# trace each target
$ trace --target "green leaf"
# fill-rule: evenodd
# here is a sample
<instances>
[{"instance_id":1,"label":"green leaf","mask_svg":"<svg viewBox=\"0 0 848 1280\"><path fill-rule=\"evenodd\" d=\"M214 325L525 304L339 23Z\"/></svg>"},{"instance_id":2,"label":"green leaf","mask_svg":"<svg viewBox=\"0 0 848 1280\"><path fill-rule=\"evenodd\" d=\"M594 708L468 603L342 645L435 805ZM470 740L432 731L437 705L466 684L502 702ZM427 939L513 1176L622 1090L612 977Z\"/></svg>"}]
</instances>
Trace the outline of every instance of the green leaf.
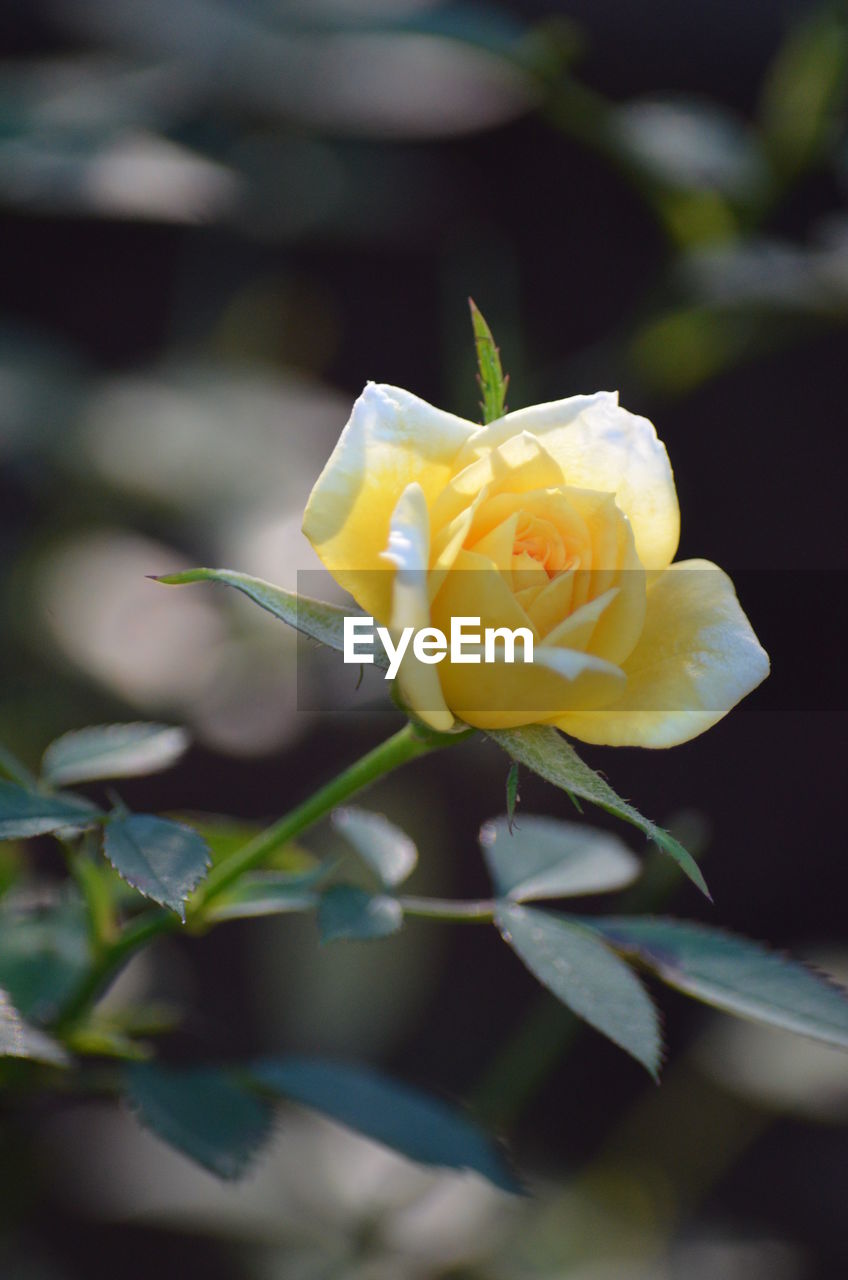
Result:
<instances>
[{"instance_id":1,"label":"green leaf","mask_svg":"<svg viewBox=\"0 0 848 1280\"><path fill-rule=\"evenodd\" d=\"M785 177L791 177L827 154L839 134L848 81L848 34L842 6L817 6L806 19L796 24L780 48L765 78L760 110L761 129L767 150Z\"/></svg>"},{"instance_id":2,"label":"green leaf","mask_svg":"<svg viewBox=\"0 0 848 1280\"><path fill-rule=\"evenodd\" d=\"M322 942L346 939L370 939L388 936L398 931L403 924L403 911L397 899L386 895L373 895L353 885L335 885L321 895L318 908L318 924Z\"/></svg>"},{"instance_id":3,"label":"green leaf","mask_svg":"<svg viewBox=\"0 0 848 1280\"><path fill-rule=\"evenodd\" d=\"M142 1123L167 1143L222 1179L238 1179L271 1134L273 1115L269 1104L241 1085L229 1072L216 1068L170 1069L155 1064L132 1064L126 1071L126 1098Z\"/></svg>"},{"instance_id":4,"label":"green leaf","mask_svg":"<svg viewBox=\"0 0 848 1280\"><path fill-rule=\"evenodd\" d=\"M495 1144L457 1108L373 1071L326 1061L288 1057L262 1060L252 1065L251 1076L262 1086L277 1095L312 1108L419 1163L446 1168L473 1170L506 1191L518 1192L520 1188Z\"/></svg>"},{"instance_id":5,"label":"green leaf","mask_svg":"<svg viewBox=\"0 0 848 1280\"><path fill-rule=\"evenodd\" d=\"M524 815L519 825L510 826L509 818L499 818L486 823L480 831L480 843L497 895L517 902L613 891L631 883L639 873L640 864L627 847L615 836L577 824L549 818Z\"/></svg>"},{"instance_id":6,"label":"green leaf","mask_svg":"<svg viewBox=\"0 0 848 1280\"><path fill-rule=\"evenodd\" d=\"M343 651L343 626L345 617L362 617L360 612L316 600L291 592L260 579L225 569L200 568L178 573L159 576L154 579L166 585L181 585L205 581L222 583L236 589L277 618L310 637L338 651ZM388 660L382 646L375 640L373 649L374 663L383 668L388 667ZM364 642L359 643L359 652L363 650Z\"/></svg>"},{"instance_id":7,"label":"green leaf","mask_svg":"<svg viewBox=\"0 0 848 1280\"><path fill-rule=\"evenodd\" d=\"M77 1054L84 1057L91 1056L106 1057L124 1061L147 1061L152 1055L152 1050L149 1045L134 1040L116 1028L90 1020L80 1026L76 1026L66 1032L66 1040L70 1048Z\"/></svg>"},{"instance_id":8,"label":"green leaf","mask_svg":"<svg viewBox=\"0 0 848 1280\"><path fill-rule=\"evenodd\" d=\"M408 835L381 815L356 808L349 807L335 810L331 819L335 828L374 871L385 886L396 886L406 880L417 864L418 852L414 843Z\"/></svg>"},{"instance_id":9,"label":"green leaf","mask_svg":"<svg viewBox=\"0 0 848 1280\"><path fill-rule=\"evenodd\" d=\"M37 786L37 779L9 748L0 743L0 771L13 781L27 789L34 790Z\"/></svg>"},{"instance_id":10,"label":"green leaf","mask_svg":"<svg viewBox=\"0 0 848 1280\"><path fill-rule=\"evenodd\" d=\"M143 775L167 768L183 755L189 744L188 736L183 729L148 723L132 723L89 727L66 734L54 741L45 751L42 763L43 776L49 783L62 785L101 779Z\"/></svg>"},{"instance_id":11,"label":"green leaf","mask_svg":"<svg viewBox=\"0 0 848 1280\"><path fill-rule=\"evenodd\" d=\"M162 815L170 820L189 827L202 837L207 843L213 865L228 857L255 838L263 829L263 823L232 819L216 814L193 810L175 810ZM290 841L276 848L263 863L263 867L269 870L300 874L319 870L321 865L316 857L294 841Z\"/></svg>"},{"instance_id":12,"label":"green leaf","mask_svg":"<svg viewBox=\"0 0 848 1280\"><path fill-rule=\"evenodd\" d=\"M322 868L316 871L301 874L275 873L256 873L243 876L233 887L215 898L203 910L204 918L211 920L230 920L305 911L317 906L318 898L312 888L325 872Z\"/></svg>"},{"instance_id":13,"label":"green leaf","mask_svg":"<svg viewBox=\"0 0 848 1280\"><path fill-rule=\"evenodd\" d=\"M71 796L46 796L0 779L0 839L27 838L71 827L90 827L103 815L99 809L83 799Z\"/></svg>"},{"instance_id":14,"label":"green leaf","mask_svg":"<svg viewBox=\"0 0 848 1280\"><path fill-rule=\"evenodd\" d=\"M4 991L0 990L0 1057L15 1057L33 1060L59 1066L68 1066L70 1060L63 1047L39 1029L25 1022L13 1005Z\"/></svg>"},{"instance_id":15,"label":"green leaf","mask_svg":"<svg viewBox=\"0 0 848 1280\"><path fill-rule=\"evenodd\" d=\"M848 1049L848 994L827 978L756 943L705 926L663 918L643 917L608 917L591 922L618 951L637 958L672 987L726 1012L790 1031Z\"/></svg>"},{"instance_id":16,"label":"green leaf","mask_svg":"<svg viewBox=\"0 0 848 1280\"><path fill-rule=\"evenodd\" d=\"M123 879L147 897L175 911L185 921L184 904L191 893L204 877L210 864L209 851L205 841L192 829L164 819L144 814L132 814L114 819L106 826L104 834L104 852L110 863Z\"/></svg>"},{"instance_id":17,"label":"green leaf","mask_svg":"<svg viewBox=\"0 0 848 1280\"><path fill-rule=\"evenodd\" d=\"M477 354L479 372L478 379L483 396L481 407L484 424L499 418L506 412L505 399L509 378L503 374L499 352L488 324L472 299L468 298Z\"/></svg>"},{"instance_id":18,"label":"green leaf","mask_svg":"<svg viewBox=\"0 0 848 1280\"><path fill-rule=\"evenodd\" d=\"M636 1058L657 1079L663 1047L658 1016L651 1000L638 978L591 929L572 920L530 908L505 903L498 905L496 923L503 937L537 979L571 1010Z\"/></svg>"},{"instance_id":19,"label":"green leaf","mask_svg":"<svg viewBox=\"0 0 848 1280\"><path fill-rule=\"evenodd\" d=\"M568 741L553 726L531 725L524 728L488 731L488 735L494 740L513 758L574 797L582 798L640 829L664 852L671 856L699 889L709 898L710 894L699 867L687 850L670 834L643 817L632 805L620 798L603 778L583 762Z\"/></svg>"},{"instance_id":20,"label":"green leaf","mask_svg":"<svg viewBox=\"0 0 848 1280\"><path fill-rule=\"evenodd\" d=\"M26 1019L39 1023L50 1022L67 1001L72 998L86 975L89 965L88 925L84 906L75 891L70 891L47 905L34 908L15 901L11 896L4 900L0 916L0 987L8 993L16 1010Z\"/></svg>"},{"instance_id":21,"label":"green leaf","mask_svg":"<svg viewBox=\"0 0 848 1280\"><path fill-rule=\"evenodd\" d=\"M509 768L506 784L507 818L508 828L511 835L513 830L516 805L519 798L518 790L519 774L519 764L513 760Z\"/></svg>"},{"instance_id":22,"label":"green leaf","mask_svg":"<svg viewBox=\"0 0 848 1280\"><path fill-rule=\"evenodd\" d=\"M6 993L0 990L0 1055L5 1055L17 1056L19 1046L22 1036L22 1029L23 1021L11 1003Z\"/></svg>"}]
</instances>

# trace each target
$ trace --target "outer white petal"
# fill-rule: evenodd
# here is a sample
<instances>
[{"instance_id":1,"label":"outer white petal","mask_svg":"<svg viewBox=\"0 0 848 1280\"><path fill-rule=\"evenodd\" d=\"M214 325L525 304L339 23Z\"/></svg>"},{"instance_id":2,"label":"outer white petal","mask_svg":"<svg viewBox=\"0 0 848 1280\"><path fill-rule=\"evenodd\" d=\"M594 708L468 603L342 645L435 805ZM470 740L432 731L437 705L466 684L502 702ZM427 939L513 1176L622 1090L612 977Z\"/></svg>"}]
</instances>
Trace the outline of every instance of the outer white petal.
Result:
<instances>
[{"instance_id":1,"label":"outer white petal","mask_svg":"<svg viewBox=\"0 0 848 1280\"><path fill-rule=\"evenodd\" d=\"M638 557L647 569L664 569L673 559L679 539L679 511L673 477L667 454L650 421L619 407L617 393L599 392L590 396L577 396L516 411L484 427L471 438L458 461L458 465L523 430L536 436L561 467L567 485L615 494L617 504L631 521Z\"/></svg>"},{"instance_id":2,"label":"outer white petal","mask_svg":"<svg viewBox=\"0 0 848 1280\"><path fill-rule=\"evenodd\" d=\"M447 485L456 455L476 429L473 424L438 409L406 391L388 385L369 383L354 405L350 418L311 493L304 516L303 529L327 567L367 612L385 621L390 604L391 574L380 568L380 556L387 544L391 517L399 498L409 484L418 481L429 504Z\"/></svg>"},{"instance_id":3,"label":"outer white petal","mask_svg":"<svg viewBox=\"0 0 848 1280\"><path fill-rule=\"evenodd\" d=\"M418 483L412 483L403 492L391 517L388 546L382 558L395 566L391 617L389 627L395 644L405 627L412 627L415 633L431 625L428 584L429 544L429 516L425 495ZM447 733L454 727L455 721L444 700L436 666L422 663L414 657L411 639L397 676L402 695L409 708L434 729Z\"/></svg>"},{"instance_id":4,"label":"outer white petal","mask_svg":"<svg viewBox=\"0 0 848 1280\"><path fill-rule=\"evenodd\" d=\"M641 639L623 666L628 681L623 696L604 710L563 716L556 722L566 733L588 742L617 746L669 747L689 740L712 726L767 676L770 663L737 599L732 581L721 569L707 561L691 560L672 565L649 589L646 621Z\"/></svg>"}]
</instances>

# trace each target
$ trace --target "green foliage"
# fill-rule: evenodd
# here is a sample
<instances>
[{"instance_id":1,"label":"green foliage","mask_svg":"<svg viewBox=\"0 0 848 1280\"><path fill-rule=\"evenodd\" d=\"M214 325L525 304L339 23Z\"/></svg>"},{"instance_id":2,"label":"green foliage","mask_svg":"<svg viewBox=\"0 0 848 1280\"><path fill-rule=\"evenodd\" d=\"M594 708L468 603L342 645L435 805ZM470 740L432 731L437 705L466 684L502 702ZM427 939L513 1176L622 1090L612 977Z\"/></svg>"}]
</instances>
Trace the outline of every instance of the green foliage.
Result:
<instances>
[{"instance_id":1,"label":"green foliage","mask_svg":"<svg viewBox=\"0 0 848 1280\"><path fill-rule=\"evenodd\" d=\"M760 107L760 120L765 142L774 163L785 176L793 176L830 151L841 130L848 74L848 27L842 7L834 6L833 10L817 12L798 24L778 52L764 84Z\"/></svg>"},{"instance_id":2,"label":"green foliage","mask_svg":"<svg viewBox=\"0 0 848 1280\"><path fill-rule=\"evenodd\" d=\"M10 1057L25 1058L58 1066L68 1066L70 1060L62 1047L39 1029L25 1022L13 1005L5 992L0 989L0 1057Z\"/></svg>"},{"instance_id":3,"label":"green foliage","mask_svg":"<svg viewBox=\"0 0 848 1280\"><path fill-rule=\"evenodd\" d=\"M638 827L664 852L670 855L687 875L706 896L710 896L704 878L691 855L674 837L643 817L632 805L620 798L603 778L584 763L563 736L553 726L533 725L522 728L488 731L488 735L501 745L510 756L571 795L581 798Z\"/></svg>"},{"instance_id":4,"label":"green foliage","mask_svg":"<svg viewBox=\"0 0 848 1280\"><path fill-rule=\"evenodd\" d=\"M578 356L582 371L618 369L635 389L680 395L767 347L846 317L846 273L838 222L816 225L822 193L789 185L816 165L830 169L818 185L836 187L843 167L848 31L843 6L830 5L796 24L772 63L755 125L706 104L673 99L615 103L580 84L555 45L553 21L526 32L497 13L451 4L349 30L350 20L322 19L304 35L303 18L272 5L214 18L208 38L177 21L186 57L161 59L161 5L141 17L154 57L142 71L120 48L99 64L74 53L2 72L10 139L2 164L6 203L110 217L133 215L133 199L152 217L233 223L232 193L247 193L237 231L275 237L350 234L402 232L404 209L417 219L422 205L391 147L351 147L335 136L350 125L350 101L329 102L320 76L304 76L315 92L279 95L274 77L251 76L251 67L279 62L377 36L382 49L352 125L420 135L440 127L390 88L407 62L404 41L417 32L448 54L433 82L472 107L479 94L477 65L485 48L484 100L513 92L517 111L538 99L550 124L595 149L633 183L664 229L669 255L651 271L652 294L613 335ZM345 884L321 891L331 871L272 835L234 824L206 840L215 861L235 874L193 914L198 929L229 919L316 910L323 937L377 938L402 926L404 911L460 921L492 918L529 969L564 1003L656 1071L660 1053L656 1014L625 961L647 967L669 985L728 1012L847 1047L848 1004L843 993L807 968L720 931L674 920L556 917L517 904L619 888L635 875L636 860L615 838L551 819L517 815L519 760L557 786L639 827L706 892L701 873L685 849L620 798L554 730L541 727L491 735L513 756L506 782L506 817L486 826L481 841L499 903L398 901L391 893L414 869L417 852L408 836L373 813L339 810L335 826L383 886L375 895ZM60 895L33 873L58 849L1 851L0 940L0 1054L68 1066L73 1054L127 1056L153 1052L136 1037L168 1030L171 1023L112 1025L92 1007L126 958L157 933L163 916L172 929L208 865L204 828L145 815L108 815L55 787L164 769L186 748L183 731L152 725L118 725L66 734L46 749L41 783L22 762L0 747L0 840L56 834L74 884ZM247 1070L139 1068L125 1074L132 1104L151 1129L218 1176L237 1177L271 1133L269 1094L311 1105L417 1160L478 1171L509 1190L515 1184L498 1151L457 1111L371 1072L285 1058ZM170 496L155 466L143 481L157 505L133 506L125 525L182 541L235 525L234 512L289 502L264 429L239 451L216 453L210 402L233 370L203 384L171 378L164 367L139 371L133 399L189 432L174 453ZM74 483L39 486L51 498L50 530L73 530L93 517L62 503L62 491L89 494L112 484L124 437L106 435L106 418L119 419L109 377L71 368L76 356L57 348L56 355L12 360L4 461L25 476L33 455L61 479L72 457ZM221 581L311 638L340 650L345 611L229 570L200 569L163 578L167 582ZM223 300L219 324L208 325L218 354L241 328L276 355L292 346L258 311L238 294ZM471 303L484 422L504 414L507 385L491 330ZM499 273L500 309L506 315L521 273L496 219L486 245L474 243L475 267ZM186 181L143 184L88 181L102 169L158 165L158 147ZM280 820L297 833L331 811L321 792ZM308 284L294 324L338 309ZM220 29L239 54L220 110ZM106 851L128 884L90 856L95 839L78 833L104 824ZM226 439L255 411L245 396L243 420L223 396ZM11 675L33 683L30 653L15 671L16 637L10 634ZM42 1079L22 1062L4 1065L31 1090ZM543 372L546 383L577 384L573 365ZM35 703L14 691L9 722ZM68 1093L89 1088L89 1076L80 1070L67 1080ZM190 524L176 528L183 476ZM356 212L357 183L379 194ZM257 378L252 396L266 417L267 390ZM296 340L294 364L320 372L326 360L302 361ZM775 227L797 227L798 240L774 240ZM84 425L83 450L67 433L73 420ZM145 909L139 890L177 913ZM358 787L385 773L383 764L359 775ZM251 279L235 285L263 295L266 282ZM335 170L345 176L345 199L336 199ZM212 104L212 129L195 127ZM63 1013L82 991L77 1018Z\"/></svg>"},{"instance_id":5,"label":"green foliage","mask_svg":"<svg viewBox=\"0 0 848 1280\"><path fill-rule=\"evenodd\" d=\"M213 865L224 860L256 837L262 829L259 823L227 818L216 814L175 811L164 815L173 821L191 828L204 839L209 849ZM317 865L315 857L301 845L289 841L274 851L263 865L270 869L291 874L305 874L316 870Z\"/></svg>"},{"instance_id":6,"label":"green foliage","mask_svg":"<svg viewBox=\"0 0 848 1280\"><path fill-rule=\"evenodd\" d=\"M205 875L210 865L209 851L205 841L192 829L164 819L144 814L131 814L110 820L104 832L104 852L110 863L123 879L147 897L174 911L184 920L186 900Z\"/></svg>"},{"instance_id":7,"label":"green foliage","mask_svg":"<svg viewBox=\"0 0 848 1280\"><path fill-rule=\"evenodd\" d=\"M15 754L8 749L4 744L0 742L0 773L28 790L33 790L37 788L38 780Z\"/></svg>"},{"instance_id":8,"label":"green foliage","mask_svg":"<svg viewBox=\"0 0 848 1280\"><path fill-rule=\"evenodd\" d=\"M645 917L612 917L590 921L617 950L640 961L670 986L729 1013L784 1029L848 1049L848 993L800 963L789 960L753 942L706 926L669 919Z\"/></svg>"},{"instance_id":9,"label":"green foliage","mask_svg":"<svg viewBox=\"0 0 848 1280\"><path fill-rule=\"evenodd\" d=\"M624 844L614 836L576 824L550 818L523 815L519 824L511 824L508 817L488 821L480 831L480 845L498 896L516 902L607 892L624 887L635 879L640 869L639 862Z\"/></svg>"},{"instance_id":10,"label":"green foliage","mask_svg":"<svg viewBox=\"0 0 848 1280\"><path fill-rule=\"evenodd\" d=\"M506 800L508 829L512 834L514 823L515 811L519 796L518 790L519 776L519 767L517 762L513 761L509 767L506 784Z\"/></svg>"},{"instance_id":11,"label":"green foliage","mask_svg":"<svg viewBox=\"0 0 848 1280\"><path fill-rule=\"evenodd\" d=\"M152 1063L133 1063L124 1070L125 1098L141 1122L165 1142L222 1179L236 1179L243 1175L272 1133L274 1102L282 1099L307 1106L416 1161L439 1167L472 1170L508 1192L518 1192L519 1186L496 1145L460 1111L435 1098L370 1070L313 1059L285 1057L263 1059L238 1070L210 1066L175 1069Z\"/></svg>"},{"instance_id":12,"label":"green foliage","mask_svg":"<svg viewBox=\"0 0 848 1280\"><path fill-rule=\"evenodd\" d=\"M812 972L742 939L682 922L645 918L576 919L521 905L536 900L608 892L632 883L640 864L619 838L570 822L527 814L514 821L518 761L576 797L590 801L639 827L697 880L697 869L685 850L617 796L556 731L539 726L490 734L512 757L505 815L484 825L479 838L496 896L492 902L451 902L393 894L415 868L418 852L410 837L381 815L337 804L398 764L459 739L406 727L264 832L230 823L216 837L216 884L196 899L193 923L199 930L225 920L315 910L321 940L384 938L400 929L406 914L458 921L492 922L532 974L572 1012L620 1046L657 1077L662 1051L658 1013L627 960L636 960L675 988L725 1010L848 1048L848 1004L843 993ZM127 1060L127 1097L145 1124L186 1155L222 1177L238 1177L271 1130L268 1092L310 1105L415 1159L432 1164L474 1169L508 1190L516 1187L497 1151L466 1119L441 1103L367 1072L291 1059L268 1061L241 1075L208 1066L177 1072L146 1061L152 1052L141 1024L116 1022L92 1009L98 995L127 955L174 924L166 912L133 913L134 902L117 892L118 881L92 858L93 839L82 834L85 825L102 824L105 856L128 885L185 919L186 902L211 865L208 843L194 827L148 814L102 813L77 796L41 793L33 785L1 782L0 803L9 832L55 833L64 847L77 886L37 908L13 892L0 905L0 1055L71 1067L70 1053ZM90 778L162 765L183 743L150 726L117 726L64 736L45 753L46 771L52 778ZM337 863L317 861L292 843L303 830L330 814L335 828L374 874L383 891L374 893L344 882L323 887ZM291 869L255 870L276 860ZM171 1027L169 1019L153 1028L153 1035ZM56 1040L41 1029L54 1025Z\"/></svg>"},{"instance_id":13,"label":"green foliage","mask_svg":"<svg viewBox=\"0 0 848 1280\"><path fill-rule=\"evenodd\" d=\"M69 888L66 892L39 906L6 898L0 907L0 987L7 992L16 1010L26 1019L42 1024L51 1022L82 984L90 963L87 920L84 905L75 890Z\"/></svg>"},{"instance_id":14,"label":"green foliage","mask_svg":"<svg viewBox=\"0 0 848 1280\"><path fill-rule=\"evenodd\" d=\"M356 611L316 600L291 592L260 579L229 570L200 568L178 573L159 576L155 580L167 585L182 585L200 582L217 582L233 587L278 619L309 637L339 651L343 651L343 628L345 616L362 616ZM374 664L384 667L389 664L381 645L374 643Z\"/></svg>"},{"instance_id":15,"label":"green foliage","mask_svg":"<svg viewBox=\"0 0 848 1280\"><path fill-rule=\"evenodd\" d=\"M317 905L318 899L312 886L326 873L322 867L315 871L297 874L281 872L255 873L243 876L238 882L210 903L204 910L204 918L208 921L218 921L249 918L310 910Z\"/></svg>"},{"instance_id":16,"label":"green foliage","mask_svg":"<svg viewBox=\"0 0 848 1280\"><path fill-rule=\"evenodd\" d=\"M463 1113L432 1097L372 1071L335 1063L289 1057L258 1061L251 1069L251 1078L273 1094L310 1107L420 1163L440 1167L472 1170L506 1191L515 1192L521 1188L495 1145Z\"/></svg>"},{"instance_id":17,"label":"green foliage","mask_svg":"<svg viewBox=\"0 0 848 1280\"><path fill-rule=\"evenodd\" d=\"M503 374L499 351L487 322L473 300L469 298L469 302L479 370L478 380L483 396L481 407L484 425L500 417L506 412L505 399L509 378Z\"/></svg>"},{"instance_id":18,"label":"green foliage","mask_svg":"<svg viewBox=\"0 0 848 1280\"><path fill-rule=\"evenodd\" d=\"M253 1091L241 1084L232 1073L213 1067L176 1070L157 1065L139 1063L129 1067L125 1075L127 1100L142 1123L170 1145L221 1178L231 1180L240 1177L271 1134L273 1118L272 1108Z\"/></svg>"},{"instance_id":19,"label":"green foliage","mask_svg":"<svg viewBox=\"0 0 848 1280\"><path fill-rule=\"evenodd\" d=\"M317 917L321 940L327 942L345 939L368 939L384 937L397 932L403 924L403 911L397 899L387 895L373 895L353 885L340 884L331 887L320 896Z\"/></svg>"},{"instance_id":20,"label":"green foliage","mask_svg":"<svg viewBox=\"0 0 848 1280\"><path fill-rule=\"evenodd\" d=\"M177 761L190 744L184 729L149 723L131 723L89 727L63 735L48 746L42 760L42 777L51 785L64 785L101 779L134 776L152 773L168 767Z\"/></svg>"},{"instance_id":21,"label":"green foliage","mask_svg":"<svg viewBox=\"0 0 848 1280\"><path fill-rule=\"evenodd\" d=\"M500 903L496 913L496 923L503 937L537 979L570 1009L637 1059L654 1078L658 1077L662 1048L658 1016L647 992L628 966L583 923L512 903Z\"/></svg>"},{"instance_id":22,"label":"green foliage","mask_svg":"<svg viewBox=\"0 0 848 1280\"><path fill-rule=\"evenodd\" d=\"M384 886L393 887L405 881L415 868L418 858L417 848L409 836L381 815L356 808L349 807L334 811L332 820L335 828L374 872Z\"/></svg>"},{"instance_id":23,"label":"green foliage","mask_svg":"<svg viewBox=\"0 0 848 1280\"><path fill-rule=\"evenodd\" d=\"M0 991L0 1055L16 1055L21 1039L22 1021L20 1016L14 1008L5 992Z\"/></svg>"},{"instance_id":24,"label":"green foliage","mask_svg":"<svg viewBox=\"0 0 848 1280\"><path fill-rule=\"evenodd\" d=\"M102 817L101 811L94 805L80 798L62 795L56 796L46 795L0 779L0 839L28 838L72 827L83 828L91 826Z\"/></svg>"}]
</instances>

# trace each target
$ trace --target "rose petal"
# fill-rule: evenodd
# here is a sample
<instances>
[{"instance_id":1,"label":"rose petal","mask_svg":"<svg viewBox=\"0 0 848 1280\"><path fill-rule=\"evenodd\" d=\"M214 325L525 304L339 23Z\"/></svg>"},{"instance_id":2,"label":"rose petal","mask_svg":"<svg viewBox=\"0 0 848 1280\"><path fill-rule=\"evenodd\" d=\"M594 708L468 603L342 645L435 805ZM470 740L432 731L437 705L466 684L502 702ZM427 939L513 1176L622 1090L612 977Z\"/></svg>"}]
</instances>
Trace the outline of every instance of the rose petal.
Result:
<instances>
[{"instance_id":1,"label":"rose petal","mask_svg":"<svg viewBox=\"0 0 848 1280\"><path fill-rule=\"evenodd\" d=\"M565 648L570 650L595 651L595 646L590 644L600 619L613 605L620 593L616 587L589 601L567 616L555 626L548 628L544 636L546 646L552 648ZM539 617L541 597L529 612L534 621ZM559 580L555 580L550 587L555 588ZM596 656L606 657L606 655L596 653Z\"/></svg>"},{"instance_id":2,"label":"rose petal","mask_svg":"<svg viewBox=\"0 0 848 1280\"><path fill-rule=\"evenodd\" d=\"M713 725L767 676L770 664L739 604L730 577L709 561L689 560L673 565L649 587L645 626L641 638L624 665L627 687L617 702L603 710L563 715L555 723L567 733L586 742L619 746L669 747L689 740Z\"/></svg>"},{"instance_id":3,"label":"rose petal","mask_svg":"<svg viewBox=\"0 0 848 1280\"><path fill-rule=\"evenodd\" d=\"M507 728L555 719L564 714L566 709L603 706L614 700L624 686L625 678L622 670L590 654L536 645L533 664L520 661L521 647L518 643L515 662L457 666L446 661L438 668L445 697L458 717L467 723L485 729Z\"/></svg>"},{"instance_id":4,"label":"rose petal","mask_svg":"<svg viewBox=\"0 0 848 1280\"><path fill-rule=\"evenodd\" d=\"M616 393L600 392L592 396L580 396L518 410L478 430L467 442L456 462L459 467L497 447L520 431L532 432L561 467L567 485L614 494L618 505L631 521L639 559L646 568L663 569L672 561L679 539L679 512L671 469L665 449L650 422L619 407Z\"/></svg>"},{"instance_id":5,"label":"rose petal","mask_svg":"<svg viewBox=\"0 0 848 1280\"><path fill-rule=\"evenodd\" d=\"M408 392L391 386L369 383L356 402L350 418L312 492L304 516L303 529L329 571L353 595L366 612L385 622L391 606L391 572L380 570L380 554L386 547L392 513L403 491L413 481L419 482L429 507L449 481L455 456L476 428L470 423L437 409Z\"/></svg>"},{"instance_id":6,"label":"rose petal","mask_svg":"<svg viewBox=\"0 0 848 1280\"><path fill-rule=\"evenodd\" d=\"M469 545L469 549L491 560L499 572L503 574L508 583L512 586L512 565L516 535L520 514L519 510L513 510L509 515L475 542ZM547 576L542 569L537 566L539 574L547 581Z\"/></svg>"},{"instance_id":7,"label":"rose petal","mask_svg":"<svg viewBox=\"0 0 848 1280\"><path fill-rule=\"evenodd\" d=\"M449 636L452 617L472 617L480 619L480 628L492 627L527 628L534 631L532 623L515 598L506 579L489 558L462 549L457 556L452 569L447 575L431 606L432 625L440 628Z\"/></svg>"},{"instance_id":8,"label":"rose petal","mask_svg":"<svg viewBox=\"0 0 848 1280\"><path fill-rule=\"evenodd\" d=\"M465 458L468 464L455 463L453 477L431 509L433 534L452 520L484 492L487 498L499 494L517 495L537 489L562 486L564 473L549 452L532 434L519 432L498 442L496 446L485 451L482 456Z\"/></svg>"},{"instance_id":9,"label":"rose petal","mask_svg":"<svg viewBox=\"0 0 848 1280\"><path fill-rule=\"evenodd\" d=\"M395 645L404 628L411 626L414 634L430 625L427 573L429 558L429 517L425 495L420 485L412 482L403 493L391 517L388 547L382 558L395 566L391 619L389 626ZM454 726L454 718L443 699L436 666L420 662L415 656L411 639L396 677L401 694L407 706L438 732L449 732Z\"/></svg>"}]
</instances>

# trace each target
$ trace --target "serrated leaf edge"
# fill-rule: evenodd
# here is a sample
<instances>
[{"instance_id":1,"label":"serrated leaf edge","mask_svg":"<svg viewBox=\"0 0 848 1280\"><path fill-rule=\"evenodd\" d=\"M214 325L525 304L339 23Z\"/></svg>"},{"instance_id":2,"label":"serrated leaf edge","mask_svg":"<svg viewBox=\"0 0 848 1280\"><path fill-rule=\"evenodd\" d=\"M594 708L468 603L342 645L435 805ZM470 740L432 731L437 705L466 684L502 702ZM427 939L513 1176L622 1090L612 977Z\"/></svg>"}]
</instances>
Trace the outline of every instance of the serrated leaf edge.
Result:
<instances>
[{"instance_id":1,"label":"serrated leaf edge","mask_svg":"<svg viewBox=\"0 0 848 1280\"><path fill-rule=\"evenodd\" d=\"M108 831L115 822L125 821L127 816L146 816L157 817L157 815L116 815L112 822L104 823L102 845L103 855L122 880L146 899L175 912L184 925L186 921L185 905L189 897L204 879L212 864L211 854L207 842L192 828L185 824L167 819L158 819L195 836L203 843L206 850L204 870L190 886L178 909L171 902L158 898L129 879L114 862L108 851Z\"/></svg>"}]
</instances>

